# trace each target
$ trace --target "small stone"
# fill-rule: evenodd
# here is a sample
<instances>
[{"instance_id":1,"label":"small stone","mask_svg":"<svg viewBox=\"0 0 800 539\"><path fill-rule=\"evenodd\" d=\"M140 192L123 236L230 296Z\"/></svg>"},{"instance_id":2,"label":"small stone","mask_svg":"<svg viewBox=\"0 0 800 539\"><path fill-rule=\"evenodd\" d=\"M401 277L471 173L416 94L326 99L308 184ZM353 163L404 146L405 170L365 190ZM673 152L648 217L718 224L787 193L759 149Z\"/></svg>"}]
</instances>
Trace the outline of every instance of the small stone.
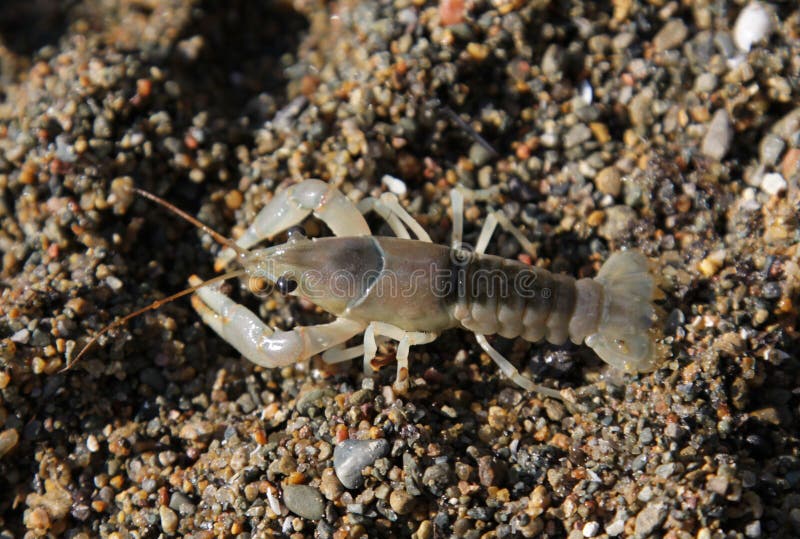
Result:
<instances>
[{"instance_id":1,"label":"small stone","mask_svg":"<svg viewBox=\"0 0 800 539\"><path fill-rule=\"evenodd\" d=\"M591 212L587 218L587 224L591 227L595 227L599 226L604 222L605 218L605 213L601 210L595 210Z\"/></svg>"},{"instance_id":2,"label":"small stone","mask_svg":"<svg viewBox=\"0 0 800 539\"><path fill-rule=\"evenodd\" d=\"M389 500L390 505L393 511L400 515L408 514L413 508L414 504L414 499L405 489L399 489L392 491Z\"/></svg>"},{"instance_id":3,"label":"small stone","mask_svg":"<svg viewBox=\"0 0 800 539\"><path fill-rule=\"evenodd\" d=\"M744 532L746 536L752 538L756 538L761 537L762 533L760 520L756 520L749 523L745 526Z\"/></svg>"},{"instance_id":4,"label":"small stone","mask_svg":"<svg viewBox=\"0 0 800 539\"><path fill-rule=\"evenodd\" d=\"M334 392L328 388L314 388L300 395L296 402L295 406L298 412L302 415L310 415L314 409L319 410L324 409L326 401L334 396Z\"/></svg>"},{"instance_id":5,"label":"small stone","mask_svg":"<svg viewBox=\"0 0 800 539\"><path fill-rule=\"evenodd\" d=\"M656 501L647 504L637 515L635 521L635 532L636 536L642 538L651 536L666 518L668 510L667 505L661 501Z\"/></svg>"},{"instance_id":6,"label":"small stone","mask_svg":"<svg viewBox=\"0 0 800 539\"><path fill-rule=\"evenodd\" d=\"M770 12L761 2L753 1L743 8L736 20L733 31L733 40L738 49L744 52L749 52L753 44L757 43L768 36L772 29L772 21Z\"/></svg>"},{"instance_id":7,"label":"small stone","mask_svg":"<svg viewBox=\"0 0 800 539\"><path fill-rule=\"evenodd\" d=\"M37 507L25 513L24 519L26 527L31 530L36 530L43 536L45 531L51 527L51 520L46 510L41 507Z\"/></svg>"},{"instance_id":8,"label":"small stone","mask_svg":"<svg viewBox=\"0 0 800 539\"><path fill-rule=\"evenodd\" d=\"M195 505L181 492L174 492L171 497L169 504L169 507L184 516L194 514L196 510Z\"/></svg>"},{"instance_id":9,"label":"small stone","mask_svg":"<svg viewBox=\"0 0 800 539\"><path fill-rule=\"evenodd\" d=\"M726 476L722 475L715 475L708 478L708 481L706 481L706 488L711 491L721 496L725 496L728 491L728 486L730 482Z\"/></svg>"},{"instance_id":10,"label":"small stone","mask_svg":"<svg viewBox=\"0 0 800 539\"><path fill-rule=\"evenodd\" d=\"M482 43L471 42L467 44L466 49L467 52L472 59L479 62L484 60L488 55L491 49L486 45Z\"/></svg>"},{"instance_id":11,"label":"small stone","mask_svg":"<svg viewBox=\"0 0 800 539\"><path fill-rule=\"evenodd\" d=\"M384 438L375 440L346 440L337 445L334 450L334 468L337 476L345 488L352 489L360 487L363 483L362 469L371 465L379 458L386 456L389 452L389 444Z\"/></svg>"},{"instance_id":12,"label":"small stone","mask_svg":"<svg viewBox=\"0 0 800 539\"><path fill-rule=\"evenodd\" d=\"M562 69L562 64L564 60L564 52L562 48L555 44L551 44L545 51L542 57L541 62L542 73L549 78L554 78L560 74Z\"/></svg>"},{"instance_id":13,"label":"small stone","mask_svg":"<svg viewBox=\"0 0 800 539\"><path fill-rule=\"evenodd\" d=\"M323 471L320 483L320 490L327 500L334 501L343 493L343 487L336 474L333 468L327 468Z\"/></svg>"},{"instance_id":14,"label":"small stone","mask_svg":"<svg viewBox=\"0 0 800 539\"><path fill-rule=\"evenodd\" d=\"M688 34L688 29L685 24L681 19L671 19L666 23L656 35L653 40L653 44L654 48L657 52L661 52L675 48L682 44L685 40Z\"/></svg>"},{"instance_id":15,"label":"small stone","mask_svg":"<svg viewBox=\"0 0 800 539\"><path fill-rule=\"evenodd\" d=\"M595 537L598 533L600 529L600 524L595 521L590 521L583 526L582 533L583 537L588 538Z\"/></svg>"},{"instance_id":16,"label":"small stone","mask_svg":"<svg viewBox=\"0 0 800 539\"><path fill-rule=\"evenodd\" d=\"M0 433L0 458L3 457L15 447L19 441L19 436L18 432L14 429L8 429Z\"/></svg>"},{"instance_id":17,"label":"small stone","mask_svg":"<svg viewBox=\"0 0 800 539\"><path fill-rule=\"evenodd\" d=\"M113 275L106 278L106 283L113 291L118 292L123 288L124 284L120 279Z\"/></svg>"},{"instance_id":18,"label":"small stone","mask_svg":"<svg viewBox=\"0 0 800 539\"><path fill-rule=\"evenodd\" d=\"M445 463L437 463L427 468L423 474L422 483L435 495L440 495L445 487L451 482L451 474L450 467Z\"/></svg>"},{"instance_id":19,"label":"small stone","mask_svg":"<svg viewBox=\"0 0 800 539\"><path fill-rule=\"evenodd\" d=\"M653 94L653 90L649 88L645 88L634 96L630 101L628 105L628 113L630 121L634 126L641 128L646 127L652 124L654 120L652 109Z\"/></svg>"},{"instance_id":20,"label":"small stone","mask_svg":"<svg viewBox=\"0 0 800 539\"><path fill-rule=\"evenodd\" d=\"M717 76L715 74L708 72L704 72L697 76L695 80L694 87L695 91L703 93L710 93L716 88L718 80Z\"/></svg>"},{"instance_id":21,"label":"small stone","mask_svg":"<svg viewBox=\"0 0 800 539\"><path fill-rule=\"evenodd\" d=\"M786 181L780 173L773 173L775 172L764 175L760 185L761 190L770 195L776 195L786 190L788 185Z\"/></svg>"},{"instance_id":22,"label":"small stone","mask_svg":"<svg viewBox=\"0 0 800 539\"><path fill-rule=\"evenodd\" d=\"M637 218L636 212L628 206L622 205L618 205L608 208L605 213L606 217L605 222L598 228L598 232L601 237L610 240L617 240L629 235L633 232L633 227Z\"/></svg>"},{"instance_id":23,"label":"small stone","mask_svg":"<svg viewBox=\"0 0 800 539\"><path fill-rule=\"evenodd\" d=\"M470 148L469 153L469 158L475 166L480 167L488 162L492 158L492 153L483 145L479 143L475 142Z\"/></svg>"},{"instance_id":24,"label":"small stone","mask_svg":"<svg viewBox=\"0 0 800 539\"><path fill-rule=\"evenodd\" d=\"M234 189L226 193L224 197L224 200L227 207L232 210L235 210L239 208L243 202L243 197L242 193L238 190Z\"/></svg>"},{"instance_id":25,"label":"small stone","mask_svg":"<svg viewBox=\"0 0 800 539\"><path fill-rule=\"evenodd\" d=\"M622 185L620 171L615 167L611 166L603 169L597 174L594 180L596 187L601 193L610 195L615 197L620 194Z\"/></svg>"},{"instance_id":26,"label":"small stone","mask_svg":"<svg viewBox=\"0 0 800 539\"><path fill-rule=\"evenodd\" d=\"M27 344L30 340L30 332L27 328L23 328L13 334L10 338L11 341L20 344Z\"/></svg>"},{"instance_id":27,"label":"small stone","mask_svg":"<svg viewBox=\"0 0 800 539\"><path fill-rule=\"evenodd\" d=\"M698 268L700 272L704 277L709 278L715 275L723 265L725 260L726 254L726 250L718 250L711 253L699 263Z\"/></svg>"},{"instance_id":28,"label":"small stone","mask_svg":"<svg viewBox=\"0 0 800 539\"><path fill-rule=\"evenodd\" d=\"M710 123L701 145L701 152L706 156L715 160L721 160L729 151L733 135L733 132L729 116L725 109L718 109L715 113Z\"/></svg>"},{"instance_id":29,"label":"small stone","mask_svg":"<svg viewBox=\"0 0 800 539\"><path fill-rule=\"evenodd\" d=\"M571 127L564 136L564 142L563 140L564 147L568 149L579 145L588 140L592 137L591 129L586 124L580 123Z\"/></svg>"},{"instance_id":30,"label":"small stone","mask_svg":"<svg viewBox=\"0 0 800 539\"><path fill-rule=\"evenodd\" d=\"M179 521L177 514L173 510L166 506L159 506L159 514L161 523L161 527L164 532L168 534L172 534L176 532Z\"/></svg>"},{"instance_id":31,"label":"small stone","mask_svg":"<svg viewBox=\"0 0 800 539\"><path fill-rule=\"evenodd\" d=\"M656 467L655 474L665 479L669 478L675 471L676 465L675 463L666 463Z\"/></svg>"},{"instance_id":32,"label":"small stone","mask_svg":"<svg viewBox=\"0 0 800 539\"><path fill-rule=\"evenodd\" d=\"M101 115L96 117L93 124L93 132L96 137L101 138L109 138L112 134L111 127L109 121L105 117Z\"/></svg>"},{"instance_id":33,"label":"small stone","mask_svg":"<svg viewBox=\"0 0 800 539\"><path fill-rule=\"evenodd\" d=\"M416 535L417 539L430 539L433 535L433 526L430 520L423 520L420 524L417 530Z\"/></svg>"},{"instance_id":34,"label":"small stone","mask_svg":"<svg viewBox=\"0 0 800 539\"><path fill-rule=\"evenodd\" d=\"M606 526L605 531L610 537L615 537L620 535L624 532L625 526L625 521L620 519L613 522Z\"/></svg>"},{"instance_id":35,"label":"small stone","mask_svg":"<svg viewBox=\"0 0 800 539\"><path fill-rule=\"evenodd\" d=\"M777 163L786 146L785 140L773 133L769 133L763 137L759 145L759 160L762 165L772 166Z\"/></svg>"},{"instance_id":36,"label":"small stone","mask_svg":"<svg viewBox=\"0 0 800 539\"><path fill-rule=\"evenodd\" d=\"M298 516L311 520L319 520L324 515L325 507L325 502L319 490L313 487L306 485L285 485L283 491L283 500L287 508Z\"/></svg>"},{"instance_id":37,"label":"small stone","mask_svg":"<svg viewBox=\"0 0 800 539\"><path fill-rule=\"evenodd\" d=\"M478 477L480 482L484 487L488 487L500 484L505 478L507 471L505 464L488 455L478 458Z\"/></svg>"},{"instance_id":38,"label":"small stone","mask_svg":"<svg viewBox=\"0 0 800 539\"><path fill-rule=\"evenodd\" d=\"M86 445L88 450L93 453L98 451L100 447L98 440L94 434L90 434L87 438Z\"/></svg>"},{"instance_id":39,"label":"small stone","mask_svg":"<svg viewBox=\"0 0 800 539\"><path fill-rule=\"evenodd\" d=\"M566 414L566 409L562 403L553 399L545 399L544 404L545 411L549 419L556 422L560 421L564 418Z\"/></svg>"},{"instance_id":40,"label":"small stone","mask_svg":"<svg viewBox=\"0 0 800 539\"><path fill-rule=\"evenodd\" d=\"M603 123L599 122L591 122L589 126L596 140L601 144L605 144L611 140L611 136L607 125Z\"/></svg>"}]
</instances>

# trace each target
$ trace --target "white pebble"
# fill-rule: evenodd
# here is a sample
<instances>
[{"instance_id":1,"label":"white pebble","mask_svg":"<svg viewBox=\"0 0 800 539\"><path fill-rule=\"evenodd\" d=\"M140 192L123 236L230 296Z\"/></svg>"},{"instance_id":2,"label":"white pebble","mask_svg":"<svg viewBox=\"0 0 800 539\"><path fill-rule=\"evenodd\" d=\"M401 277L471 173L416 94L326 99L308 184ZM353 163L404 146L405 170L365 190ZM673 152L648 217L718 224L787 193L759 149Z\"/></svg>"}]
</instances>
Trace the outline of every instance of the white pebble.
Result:
<instances>
[{"instance_id":1,"label":"white pebble","mask_svg":"<svg viewBox=\"0 0 800 539\"><path fill-rule=\"evenodd\" d=\"M587 105L591 104L593 100L593 88L591 84L588 80L583 80L579 86L579 92L582 99Z\"/></svg>"},{"instance_id":2,"label":"white pebble","mask_svg":"<svg viewBox=\"0 0 800 539\"><path fill-rule=\"evenodd\" d=\"M93 453L99 451L100 447L99 443L95 435L92 434L87 437L86 445L88 450Z\"/></svg>"},{"instance_id":3,"label":"white pebble","mask_svg":"<svg viewBox=\"0 0 800 539\"><path fill-rule=\"evenodd\" d=\"M120 279L112 275L106 278L106 282L110 288L114 291L118 291L123 288L124 284Z\"/></svg>"},{"instance_id":4,"label":"white pebble","mask_svg":"<svg viewBox=\"0 0 800 539\"><path fill-rule=\"evenodd\" d=\"M382 177L382 183L393 193L398 196L402 196L406 194L407 190L406 184L400 179L387 174Z\"/></svg>"},{"instance_id":5,"label":"white pebble","mask_svg":"<svg viewBox=\"0 0 800 539\"><path fill-rule=\"evenodd\" d=\"M739 49L744 52L748 52L751 48L753 44L758 42L767 37L771 30L772 23L770 11L761 3L757 1L753 1L748 4L740 13L736 20L733 31L733 38L734 42Z\"/></svg>"},{"instance_id":6,"label":"white pebble","mask_svg":"<svg viewBox=\"0 0 800 539\"><path fill-rule=\"evenodd\" d=\"M624 532L625 520L619 519L613 522L607 526L606 525L605 532L611 537L616 537L620 535Z\"/></svg>"},{"instance_id":7,"label":"white pebble","mask_svg":"<svg viewBox=\"0 0 800 539\"><path fill-rule=\"evenodd\" d=\"M267 497L270 508L276 515L282 515L282 508L280 503L273 493L271 489L267 488Z\"/></svg>"},{"instance_id":8,"label":"white pebble","mask_svg":"<svg viewBox=\"0 0 800 539\"><path fill-rule=\"evenodd\" d=\"M600 529L600 524L595 521L590 521L583 526L582 532L583 536L587 538L595 537Z\"/></svg>"},{"instance_id":9,"label":"white pebble","mask_svg":"<svg viewBox=\"0 0 800 539\"><path fill-rule=\"evenodd\" d=\"M787 183L780 173L772 173L765 174L761 182L760 188L765 192L771 195L776 195L787 189Z\"/></svg>"}]
</instances>

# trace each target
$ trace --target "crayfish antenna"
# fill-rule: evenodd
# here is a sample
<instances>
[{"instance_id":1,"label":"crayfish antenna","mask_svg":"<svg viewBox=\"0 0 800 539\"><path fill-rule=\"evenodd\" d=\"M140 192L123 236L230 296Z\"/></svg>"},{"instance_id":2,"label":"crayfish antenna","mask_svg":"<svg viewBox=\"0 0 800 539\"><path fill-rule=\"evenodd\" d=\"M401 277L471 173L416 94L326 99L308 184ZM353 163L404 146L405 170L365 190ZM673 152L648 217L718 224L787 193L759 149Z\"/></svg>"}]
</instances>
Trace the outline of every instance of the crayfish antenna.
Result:
<instances>
[{"instance_id":1,"label":"crayfish antenna","mask_svg":"<svg viewBox=\"0 0 800 539\"><path fill-rule=\"evenodd\" d=\"M236 270L212 278L163 299L155 301L149 305L107 325L94 335L73 360L67 363L62 372L69 370L83 357L102 335L113 329L121 326L130 320L148 311L157 309L165 304L192 293L201 288L212 284L245 275L245 270ZM249 255L248 251L240 247L231 239L226 237L174 205L158 196L145 190L135 187L129 187L132 191L160 205L211 236L216 241L224 246L233 249L242 260Z\"/></svg>"},{"instance_id":2,"label":"crayfish antenna","mask_svg":"<svg viewBox=\"0 0 800 539\"><path fill-rule=\"evenodd\" d=\"M139 195L144 197L162 206L191 224L212 236L214 240L223 245L232 249L242 258L247 256L249 252L236 244L232 239L226 237L174 205L158 196L145 190L135 187L129 188Z\"/></svg>"},{"instance_id":3,"label":"crayfish antenna","mask_svg":"<svg viewBox=\"0 0 800 539\"><path fill-rule=\"evenodd\" d=\"M97 341L100 337L109 331L123 325L130 320L152 310L156 310L162 306L184 296L192 293L203 287L227 280L233 278L239 277L245 274L245 270L236 270L214 277L203 282L162 299L157 300L145 307L137 310L107 325L97 332L81 350L73 360L68 362L61 372L69 371L89 350Z\"/></svg>"}]
</instances>

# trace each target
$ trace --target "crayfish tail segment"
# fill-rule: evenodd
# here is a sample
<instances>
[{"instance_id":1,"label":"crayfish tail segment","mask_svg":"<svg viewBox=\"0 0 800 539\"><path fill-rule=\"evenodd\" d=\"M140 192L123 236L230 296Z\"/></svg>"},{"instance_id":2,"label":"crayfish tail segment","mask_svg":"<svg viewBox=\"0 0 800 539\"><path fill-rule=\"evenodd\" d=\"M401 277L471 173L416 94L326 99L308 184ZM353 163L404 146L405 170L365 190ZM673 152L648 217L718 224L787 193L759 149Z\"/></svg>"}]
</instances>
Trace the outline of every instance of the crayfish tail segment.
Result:
<instances>
[{"instance_id":1,"label":"crayfish tail segment","mask_svg":"<svg viewBox=\"0 0 800 539\"><path fill-rule=\"evenodd\" d=\"M602 300L596 332L586 336L585 343L594 350L601 359L613 366L627 372L650 372L657 368L664 355L665 349L659 342L660 332L658 325L659 319L656 308L652 302L657 293L654 279L648 269L647 260L639 251L625 251L613 254L602 267L593 282L602 286Z\"/></svg>"}]
</instances>

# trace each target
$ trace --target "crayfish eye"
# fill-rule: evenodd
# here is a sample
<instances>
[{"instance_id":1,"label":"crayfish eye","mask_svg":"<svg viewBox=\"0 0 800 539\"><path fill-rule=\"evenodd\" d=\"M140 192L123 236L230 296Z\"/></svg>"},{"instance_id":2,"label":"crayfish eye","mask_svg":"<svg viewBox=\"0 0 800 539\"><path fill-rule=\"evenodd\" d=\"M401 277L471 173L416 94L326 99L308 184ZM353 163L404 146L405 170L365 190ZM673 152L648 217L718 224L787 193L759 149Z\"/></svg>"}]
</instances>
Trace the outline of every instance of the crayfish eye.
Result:
<instances>
[{"instance_id":1,"label":"crayfish eye","mask_svg":"<svg viewBox=\"0 0 800 539\"><path fill-rule=\"evenodd\" d=\"M282 276L277 279L276 283L276 287L279 292L283 295L287 295L291 293L296 289L298 285L297 281L287 277Z\"/></svg>"}]
</instances>

